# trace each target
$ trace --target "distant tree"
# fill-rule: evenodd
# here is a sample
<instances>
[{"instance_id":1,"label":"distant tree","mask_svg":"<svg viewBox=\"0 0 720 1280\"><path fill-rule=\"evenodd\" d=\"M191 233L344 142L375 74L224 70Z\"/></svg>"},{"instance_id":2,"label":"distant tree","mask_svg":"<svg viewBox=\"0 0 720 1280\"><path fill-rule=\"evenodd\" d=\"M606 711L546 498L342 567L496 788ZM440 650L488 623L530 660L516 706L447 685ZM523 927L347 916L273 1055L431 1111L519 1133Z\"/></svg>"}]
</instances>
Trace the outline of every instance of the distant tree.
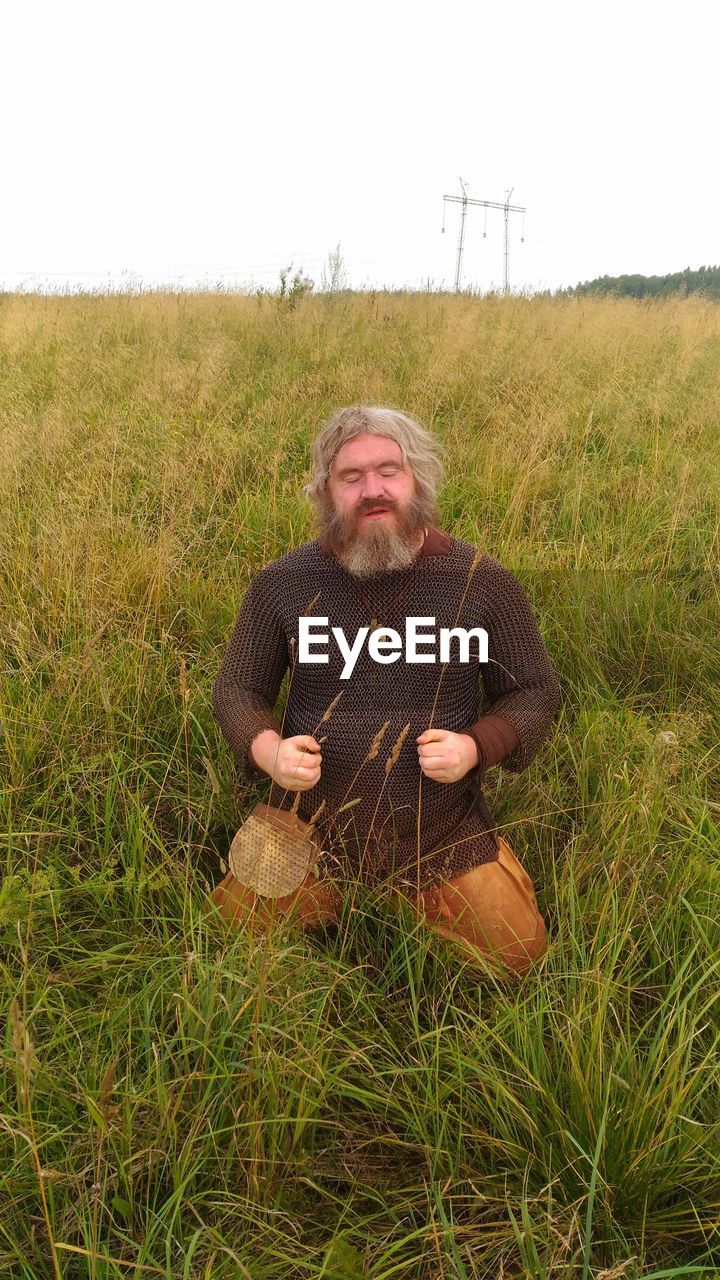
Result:
<instances>
[{"instance_id":1,"label":"distant tree","mask_svg":"<svg viewBox=\"0 0 720 1280\"><path fill-rule=\"evenodd\" d=\"M558 296L607 295L642 298L647 297L665 297L675 294L684 296L697 291L710 298L720 298L720 266L702 266L695 270L687 266L683 271L664 275L645 276L640 274L624 275L613 277L605 275L558 292Z\"/></svg>"}]
</instances>

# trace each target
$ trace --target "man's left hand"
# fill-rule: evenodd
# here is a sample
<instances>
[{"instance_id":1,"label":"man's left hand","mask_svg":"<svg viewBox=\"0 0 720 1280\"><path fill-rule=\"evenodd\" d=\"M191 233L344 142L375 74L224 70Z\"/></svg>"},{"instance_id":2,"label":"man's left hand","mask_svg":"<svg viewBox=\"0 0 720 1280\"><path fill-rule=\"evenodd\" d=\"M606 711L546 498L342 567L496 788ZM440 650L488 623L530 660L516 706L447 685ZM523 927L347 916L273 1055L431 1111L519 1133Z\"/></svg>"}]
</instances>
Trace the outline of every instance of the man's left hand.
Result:
<instances>
[{"instance_id":1,"label":"man's left hand","mask_svg":"<svg viewBox=\"0 0 720 1280\"><path fill-rule=\"evenodd\" d=\"M476 743L470 735L435 728L425 730L417 739L419 764L422 771L428 777L440 782L454 782L459 780L478 764L478 751Z\"/></svg>"}]
</instances>

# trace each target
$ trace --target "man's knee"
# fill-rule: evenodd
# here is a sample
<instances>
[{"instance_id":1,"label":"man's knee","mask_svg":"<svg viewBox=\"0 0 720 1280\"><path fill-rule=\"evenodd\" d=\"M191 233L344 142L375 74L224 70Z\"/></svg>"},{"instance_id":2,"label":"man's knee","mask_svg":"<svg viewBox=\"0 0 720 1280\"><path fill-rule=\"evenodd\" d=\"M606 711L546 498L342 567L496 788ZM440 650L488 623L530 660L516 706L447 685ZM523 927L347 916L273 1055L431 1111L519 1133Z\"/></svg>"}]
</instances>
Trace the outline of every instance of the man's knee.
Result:
<instances>
[{"instance_id":1,"label":"man's knee","mask_svg":"<svg viewBox=\"0 0 720 1280\"><path fill-rule=\"evenodd\" d=\"M528 973L547 951L547 933L544 921L538 914L534 934L530 936L500 940L476 929L469 936L467 930L454 929L451 925L434 922L430 925L432 930L459 947L471 962L475 961L478 966L484 970L489 966L499 972L520 975Z\"/></svg>"},{"instance_id":2,"label":"man's knee","mask_svg":"<svg viewBox=\"0 0 720 1280\"><path fill-rule=\"evenodd\" d=\"M519 940L502 949L500 958L507 968L518 974L523 974L529 971L546 953L548 948L546 927L543 918L538 914L535 934L532 938Z\"/></svg>"},{"instance_id":3,"label":"man's knee","mask_svg":"<svg viewBox=\"0 0 720 1280\"><path fill-rule=\"evenodd\" d=\"M310 873L297 889L284 897L266 898L241 883L230 872L214 890L211 899L227 924L265 926L281 920L289 927L307 928L332 925L338 922L342 902L341 895L336 886L319 881Z\"/></svg>"},{"instance_id":4,"label":"man's knee","mask_svg":"<svg viewBox=\"0 0 720 1280\"><path fill-rule=\"evenodd\" d=\"M540 960L547 950L547 931L538 907L532 883L505 840L501 840L499 859L482 864L422 895L422 905L429 925L442 934L462 944L467 952L511 972L524 973Z\"/></svg>"}]
</instances>

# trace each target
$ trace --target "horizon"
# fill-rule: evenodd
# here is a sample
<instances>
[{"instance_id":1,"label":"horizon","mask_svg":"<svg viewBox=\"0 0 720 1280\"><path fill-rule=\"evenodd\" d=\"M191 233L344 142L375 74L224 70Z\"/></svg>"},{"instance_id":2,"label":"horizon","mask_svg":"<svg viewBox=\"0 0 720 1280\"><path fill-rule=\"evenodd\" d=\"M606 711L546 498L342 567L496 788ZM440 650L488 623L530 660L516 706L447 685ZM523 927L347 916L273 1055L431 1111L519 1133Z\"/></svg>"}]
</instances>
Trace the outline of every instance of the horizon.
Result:
<instances>
[{"instance_id":1,"label":"horizon","mask_svg":"<svg viewBox=\"0 0 720 1280\"><path fill-rule=\"evenodd\" d=\"M719 263L687 266L676 272L656 273L627 272L613 277L607 273L569 285L544 289L522 286L510 287L506 293L501 285L489 288L468 285L456 290L450 285L438 286L431 282L414 285L350 285L337 290L321 288L313 281L311 289L302 291L302 296L320 297L366 295L372 294L398 296L418 294L454 297L531 299L568 297L604 280L618 281L636 279L647 281L664 280L687 273L720 272ZM234 284L203 282L179 284L155 283L120 276L117 281L95 286L65 281L42 287L46 280L24 281L11 288L0 287L0 296L90 297L197 296L217 295L222 296L279 298L279 287L241 282ZM623 299L632 299L634 295L624 294ZM701 288L689 292L703 294ZM593 297L608 296L597 292Z\"/></svg>"}]
</instances>

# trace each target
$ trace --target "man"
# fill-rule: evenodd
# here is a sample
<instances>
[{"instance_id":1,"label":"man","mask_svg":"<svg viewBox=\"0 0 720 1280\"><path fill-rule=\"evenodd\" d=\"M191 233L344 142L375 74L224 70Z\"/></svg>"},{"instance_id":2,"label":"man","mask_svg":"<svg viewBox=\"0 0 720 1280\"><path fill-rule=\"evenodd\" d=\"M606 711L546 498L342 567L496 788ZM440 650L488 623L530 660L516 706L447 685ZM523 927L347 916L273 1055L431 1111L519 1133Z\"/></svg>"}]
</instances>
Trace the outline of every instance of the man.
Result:
<instances>
[{"instance_id":1,"label":"man","mask_svg":"<svg viewBox=\"0 0 720 1280\"><path fill-rule=\"evenodd\" d=\"M309 925L337 920L344 880L388 881L411 901L426 923L496 969L523 972L546 951L546 932L531 883L504 837L498 835L480 787L485 770L498 762L515 773L529 766L550 728L559 706L559 686L526 597L516 578L493 557L442 530L435 498L443 467L432 435L407 415L387 408L357 405L334 412L313 443L313 479L304 489L316 508L318 536L264 567L249 583L212 695L214 713L242 771L252 780L273 779L268 803L289 809L295 803L299 817L307 821L323 805L317 833L324 849L318 867L292 895L270 900L274 913L289 911L294 922ZM227 920L263 919L269 903L228 874L213 896ZM287 668L292 672L281 726L272 712ZM478 672L490 707L478 719Z\"/></svg>"}]
</instances>

